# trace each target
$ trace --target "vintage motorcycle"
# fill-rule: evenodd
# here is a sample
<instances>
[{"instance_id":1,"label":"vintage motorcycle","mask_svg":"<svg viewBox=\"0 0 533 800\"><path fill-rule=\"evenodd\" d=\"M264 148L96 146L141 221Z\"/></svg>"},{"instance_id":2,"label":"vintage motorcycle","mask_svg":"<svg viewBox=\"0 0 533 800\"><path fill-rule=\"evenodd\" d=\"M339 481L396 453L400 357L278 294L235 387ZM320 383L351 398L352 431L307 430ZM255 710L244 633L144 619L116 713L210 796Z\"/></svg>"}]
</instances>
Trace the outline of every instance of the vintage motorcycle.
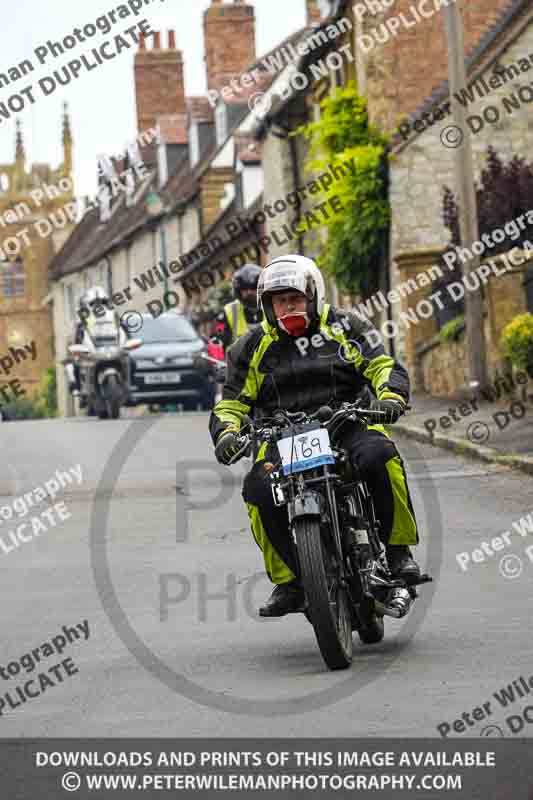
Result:
<instances>
[{"instance_id":1,"label":"vintage motorcycle","mask_svg":"<svg viewBox=\"0 0 533 800\"><path fill-rule=\"evenodd\" d=\"M94 336L94 347L90 348L84 345L71 345L67 350L80 371L80 405L87 408L88 417L96 415L101 419L117 419L120 415L121 408L129 399L131 369L129 351L140 347L143 343L141 339L131 339L121 344L119 342L119 334L117 328L111 324L106 330L102 329L97 331Z\"/></svg>"},{"instance_id":2,"label":"vintage motorcycle","mask_svg":"<svg viewBox=\"0 0 533 800\"><path fill-rule=\"evenodd\" d=\"M368 425L381 422L385 412L362 408L360 402L344 403L336 412L324 405L315 414L279 412L258 422L249 421L240 429L242 447L234 457L232 463L250 452L250 446L268 443L264 468L269 474L275 505L287 507L292 544L306 598L305 614L314 629L320 651L327 666L332 670L350 667L353 658L352 629L356 629L363 644L380 642L384 635L384 616L401 618L407 615L417 595L415 585L431 582L432 578L425 574L408 585L403 579L393 579L388 566L385 548L379 537L379 523L368 488L340 442L340 432L348 422L362 430Z\"/></svg>"}]
</instances>

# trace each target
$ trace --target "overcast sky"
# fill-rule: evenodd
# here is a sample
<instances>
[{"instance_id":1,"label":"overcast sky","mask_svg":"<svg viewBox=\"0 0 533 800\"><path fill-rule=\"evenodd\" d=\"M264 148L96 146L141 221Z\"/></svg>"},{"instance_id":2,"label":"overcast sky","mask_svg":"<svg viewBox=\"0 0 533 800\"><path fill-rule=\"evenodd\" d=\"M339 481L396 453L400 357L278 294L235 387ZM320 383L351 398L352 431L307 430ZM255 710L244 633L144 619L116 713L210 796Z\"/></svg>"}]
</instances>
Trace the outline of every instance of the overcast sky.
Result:
<instances>
[{"instance_id":1,"label":"overcast sky","mask_svg":"<svg viewBox=\"0 0 533 800\"><path fill-rule=\"evenodd\" d=\"M186 90L187 95L203 94L206 90L203 33L203 12L210 4L210 0L162 0L146 6L139 16L120 20L107 35L99 34L56 59L51 57L41 66L33 50L50 40L60 41L75 28L84 26L127 0L94 0L90 3L71 2L67 0L14 0L2 18L0 73L5 73L25 59L31 59L36 71L0 89L0 105L29 84L34 84L35 105L30 104L18 115L22 121L28 163L42 162L51 163L54 168L62 161L61 136L62 102L69 102L74 139L74 169L75 187L77 195L94 194L96 187L96 160L99 153L115 154L137 136L136 125L133 69L135 46L89 72L83 69L77 79L46 97L37 86L39 80L85 52L146 17L152 28L164 31L174 28L177 34L177 45L184 53ZM305 0L252 0L256 10L256 53L261 56L288 35L305 25ZM9 163L14 159L15 121L0 118L0 163Z\"/></svg>"}]
</instances>

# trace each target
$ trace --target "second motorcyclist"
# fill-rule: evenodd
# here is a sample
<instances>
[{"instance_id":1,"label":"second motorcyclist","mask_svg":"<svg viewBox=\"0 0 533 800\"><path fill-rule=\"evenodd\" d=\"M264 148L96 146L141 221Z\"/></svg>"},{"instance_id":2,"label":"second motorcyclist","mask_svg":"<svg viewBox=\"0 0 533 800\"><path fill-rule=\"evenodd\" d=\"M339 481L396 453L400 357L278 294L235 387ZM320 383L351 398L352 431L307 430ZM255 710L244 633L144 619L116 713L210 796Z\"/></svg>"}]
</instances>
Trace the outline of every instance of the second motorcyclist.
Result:
<instances>
[{"instance_id":1,"label":"second motorcyclist","mask_svg":"<svg viewBox=\"0 0 533 800\"><path fill-rule=\"evenodd\" d=\"M246 264L233 275L233 288L234 300L226 305L216 318L212 336L219 341L225 350L238 338L246 333L251 325L255 325L261 322L263 317L261 310L257 306L257 286L262 270L260 266L253 264Z\"/></svg>"}]
</instances>

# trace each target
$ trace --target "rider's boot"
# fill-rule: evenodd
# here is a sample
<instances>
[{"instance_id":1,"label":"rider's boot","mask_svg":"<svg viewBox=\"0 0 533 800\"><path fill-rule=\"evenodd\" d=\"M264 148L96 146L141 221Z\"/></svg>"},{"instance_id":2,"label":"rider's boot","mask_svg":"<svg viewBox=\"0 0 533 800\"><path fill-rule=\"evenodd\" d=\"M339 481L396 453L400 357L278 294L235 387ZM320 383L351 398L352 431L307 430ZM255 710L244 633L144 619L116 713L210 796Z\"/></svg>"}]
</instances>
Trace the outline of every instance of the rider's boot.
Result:
<instances>
[{"instance_id":1,"label":"rider's boot","mask_svg":"<svg viewBox=\"0 0 533 800\"><path fill-rule=\"evenodd\" d=\"M387 560L391 572L394 578L400 578L404 580L408 583L415 581L420 577L420 570L419 566L413 558L409 547L405 545L388 545L386 549Z\"/></svg>"},{"instance_id":2,"label":"rider's boot","mask_svg":"<svg viewBox=\"0 0 533 800\"><path fill-rule=\"evenodd\" d=\"M297 579L292 582L278 585L276 585L269 599L264 606L259 609L259 615L265 617L279 617L291 613L304 611L305 605L305 597L303 588Z\"/></svg>"}]
</instances>

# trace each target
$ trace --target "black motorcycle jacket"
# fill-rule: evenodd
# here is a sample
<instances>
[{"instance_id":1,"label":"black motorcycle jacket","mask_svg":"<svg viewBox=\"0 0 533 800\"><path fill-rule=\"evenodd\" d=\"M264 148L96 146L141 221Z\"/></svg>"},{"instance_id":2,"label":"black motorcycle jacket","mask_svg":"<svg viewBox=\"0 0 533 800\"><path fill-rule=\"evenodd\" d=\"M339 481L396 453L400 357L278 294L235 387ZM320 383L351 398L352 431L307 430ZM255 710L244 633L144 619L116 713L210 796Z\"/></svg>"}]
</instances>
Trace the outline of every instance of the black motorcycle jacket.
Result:
<instances>
[{"instance_id":1,"label":"black motorcycle jacket","mask_svg":"<svg viewBox=\"0 0 533 800\"><path fill-rule=\"evenodd\" d=\"M224 430L239 431L243 415L259 411L261 416L271 415L276 409L313 412L323 405L338 406L342 402L354 402L364 387L370 387L379 400L394 399L408 403L410 390L408 374L404 367L385 352L379 335L370 322L353 313L335 309L326 303L319 321L315 319L301 337L293 337L264 321L240 338L227 352L227 376L222 399L213 409L210 419L210 431L214 444Z\"/></svg>"}]
</instances>

